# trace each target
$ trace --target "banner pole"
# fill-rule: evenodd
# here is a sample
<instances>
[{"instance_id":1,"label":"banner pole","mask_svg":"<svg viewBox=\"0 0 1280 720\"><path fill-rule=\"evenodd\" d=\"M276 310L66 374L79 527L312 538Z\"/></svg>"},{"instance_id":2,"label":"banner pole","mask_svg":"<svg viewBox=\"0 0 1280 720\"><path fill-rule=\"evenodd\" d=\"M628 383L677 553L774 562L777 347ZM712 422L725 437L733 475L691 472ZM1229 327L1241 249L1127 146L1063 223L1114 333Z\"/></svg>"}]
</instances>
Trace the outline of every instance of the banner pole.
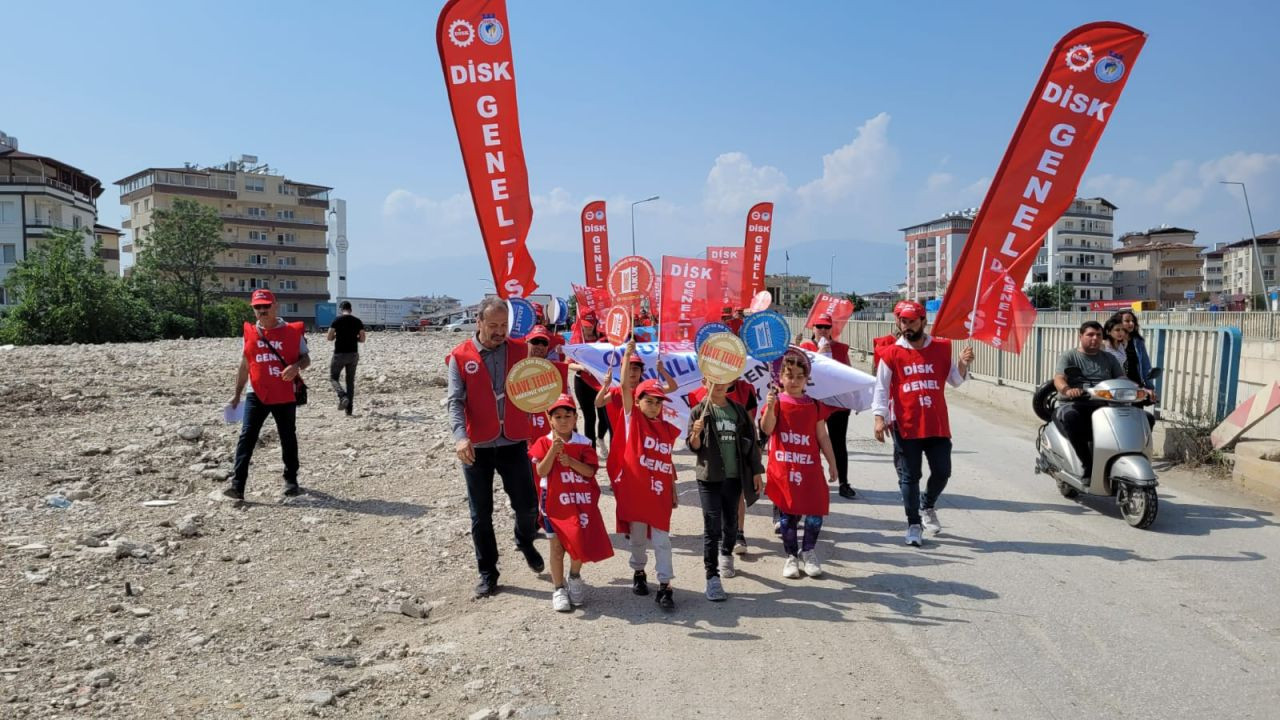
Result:
<instances>
[{"instance_id":1,"label":"banner pole","mask_svg":"<svg viewBox=\"0 0 1280 720\"><path fill-rule=\"evenodd\" d=\"M977 319L976 315L982 287L982 280L986 265L986 259L988 250L984 247L975 289L974 298L968 331L968 337L967 339L971 341L974 328Z\"/></svg>"}]
</instances>

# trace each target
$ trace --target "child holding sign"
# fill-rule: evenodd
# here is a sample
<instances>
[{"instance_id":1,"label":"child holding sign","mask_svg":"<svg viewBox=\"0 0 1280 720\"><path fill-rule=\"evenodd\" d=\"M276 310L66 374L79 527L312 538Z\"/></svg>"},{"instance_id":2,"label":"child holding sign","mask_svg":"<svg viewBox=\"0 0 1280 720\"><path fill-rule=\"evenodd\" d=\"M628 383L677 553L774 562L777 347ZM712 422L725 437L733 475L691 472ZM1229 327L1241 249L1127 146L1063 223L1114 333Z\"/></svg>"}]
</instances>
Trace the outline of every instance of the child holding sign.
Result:
<instances>
[{"instance_id":1,"label":"child holding sign","mask_svg":"<svg viewBox=\"0 0 1280 720\"><path fill-rule=\"evenodd\" d=\"M666 611L674 608L673 592L669 584L674 578L671 541L669 534L671 513L678 503L675 488L676 475L672 457L673 444L680 433L679 428L663 419L663 404L668 398L662 385L652 379L635 384L635 376L629 373L623 376L621 422L615 426L615 432L622 441L621 447L614 447L622 456L620 476L614 480L618 520L626 524L631 550L630 564L633 570L633 592L638 595L648 595L646 569L648 544L653 544L659 587L654 600ZM629 344L624 359L624 367L629 365L634 346Z\"/></svg>"},{"instance_id":2,"label":"child holding sign","mask_svg":"<svg viewBox=\"0 0 1280 720\"><path fill-rule=\"evenodd\" d=\"M539 481L543 527L550 540L550 568L553 585L552 606L558 612L568 612L584 603L586 587L580 575L583 563L600 561L612 556L613 550L597 505L600 493L595 477L599 464L594 448L588 439L574 431L578 415L572 397L564 393L548 410L552 431L534 441L529 451ZM563 558L567 552L570 557L570 570L566 589Z\"/></svg>"},{"instance_id":3,"label":"child holding sign","mask_svg":"<svg viewBox=\"0 0 1280 720\"><path fill-rule=\"evenodd\" d=\"M798 351L788 351L781 361L782 394L774 386L770 389L760 423L762 431L769 435L766 492L780 511L781 534L786 555L782 576L791 579L800 577L802 556L804 574L817 578L823 573L816 555L816 545L825 515L829 513L829 495L819 455L827 461L830 482L838 481L835 459L825 422L829 409L804 394L811 370L807 358ZM798 526L803 518L804 527L803 546L797 543Z\"/></svg>"}]
</instances>

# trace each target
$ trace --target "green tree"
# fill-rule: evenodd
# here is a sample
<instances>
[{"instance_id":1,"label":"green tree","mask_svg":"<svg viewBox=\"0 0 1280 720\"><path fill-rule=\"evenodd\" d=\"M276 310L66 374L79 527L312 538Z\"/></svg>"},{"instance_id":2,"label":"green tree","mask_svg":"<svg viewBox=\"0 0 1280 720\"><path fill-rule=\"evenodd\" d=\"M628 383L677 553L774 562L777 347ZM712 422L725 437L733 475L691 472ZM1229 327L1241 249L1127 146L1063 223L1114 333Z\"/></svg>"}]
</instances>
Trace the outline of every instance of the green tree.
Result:
<instances>
[{"instance_id":1,"label":"green tree","mask_svg":"<svg viewBox=\"0 0 1280 720\"><path fill-rule=\"evenodd\" d=\"M845 297L853 303L854 312L859 312L865 309L867 305L867 301L854 292L849 292Z\"/></svg>"},{"instance_id":2,"label":"green tree","mask_svg":"<svg viewBox=\"0 0 1280 720\"><path fill-rule=\"evenodd\" d=\"M192 318L196 334L221 334L206 325L206 311L220 293L215 270L216 257L228 247L221 237L222 222L215 208L182 198L175 198L172 208L159 208L153 213L152 229L145 239L145 245L139 243L139 253L134 275L137 286L162 309Z\"/></svg>"},{"instance_id":3,"label":"green tree","mask_svg":"<svg viewBox=\"0 0 1280 720\"><path fill-rule=\"evenodd\" d=\"M118 278L107 274L98 255L101 243L96 243L86 252L83 230L52 229L46 239L34 247L24 260L9 273L5 283L18 299L18 303L4 319L0 329L0 335L7 341L19 344L56 344L136 341L152 339L156 336L155 315L150 305L132 293L127 285Z\"/></svg>"},{"instance_id":4,"label":"green tree","mask_svg":"<svg viewBox=\"0 0 1280 720\"><path fill-rule=\"evenodd\" d=\"M1065 311L1069 311L1074 301L1074 287L1068 283L1056 283L1051 285L1044 283L1034 283L1027 290L1027 295L1036 309L1045 309Z\"/></svg>"},{"instance_id":5,"label":"green tree","mask_svg":"<svg viewBox=\"0 0 1280 720\"><path fill-rule=\"evenodd\" d=\"M814 295L809 293L806 293L799 296L796 302L796 306L801 310L808 311L812 306L816 299Z\"/></svg>"}]
</instances>

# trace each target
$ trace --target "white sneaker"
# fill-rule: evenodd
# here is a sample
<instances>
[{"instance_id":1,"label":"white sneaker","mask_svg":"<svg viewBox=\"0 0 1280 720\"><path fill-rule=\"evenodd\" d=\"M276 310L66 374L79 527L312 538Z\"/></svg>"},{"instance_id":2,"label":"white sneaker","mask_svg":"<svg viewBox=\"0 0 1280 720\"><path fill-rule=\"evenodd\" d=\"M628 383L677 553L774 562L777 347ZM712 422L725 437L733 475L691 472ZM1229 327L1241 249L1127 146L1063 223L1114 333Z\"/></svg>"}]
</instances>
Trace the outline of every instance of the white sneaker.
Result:
<instances>
[{"instance_id":1,"label":"white sneaker","mask_svg":"<svg viewBox=\"0 0 1280 720\"><path fill-rule=\"evenodd\" d=\"M607 460L609 453L609 442L602 442L597 454L598 454L598 459L602 461Z\"/></svg>"},{"instance_id":2,"label":"white sneaker","mask_svg":"<svg viewBox=\"0 0 1280 720\"><path fill-rule=\"evenodd\" d=\"M581 577L574 577L570 576L567 581L567 588L569 601L574 606L583 606L585 598L586 586Z\"/></svg>"},{"instance_id":3,"label":"white sneaker","mask_svg":"<svg viewBox=\"0 0 1280 720\"><path fill-rule=\"evenodd\" d=\"M705 596L709 600L715 602L723 601L727 599L727 595L724 591L719 577L714 576L707 579L706 584Z\"/></svg>"},{"instance_id":4,"label":"white sneaker","mask_svg":"<svg viewBox=\"0 0 1280 720\"><path fill-rule=\"evenodd\" d=\"M735 563L733 555L720 554L719 557L718 567L721 578L733 578L736 574Z\"/></svg>"},{"instance_id":5,"label":"white sneaker","mask_svg":"<svg viewBox=\"0 0 1280 720\"><path fill-rule=\"evenodd\" d=\"M803 571L808 577L815 578L819 577L824 573L818 561L815 549L802 552L803 566Z\"/></svg>"},{"instance_id":6,"label":"white sneaker","mask_svg":"<svg viewBox=\"0 0 1280 720\"><path fill-rule=\"evenodd\" d=\"M915 524L908 526L905 543L912 546L919 547L922 545L922 536L923 534L921 525Z\"/></svg>"},{"instance_id":7,"label":"white sneaker","mask_svg":"<svg viewBox=\"0 0 1280 720\"><path fill-rule=\"evenodd\" d=\"M935 508L929 508L922 511L924 515L923 524L923 529L933 535L937 535L941 532L942 528L937 516Z\"/></svg>"},{"instance_id":8,"label":"white sneaker","mask_svg":"<svg viewBox=\"0 0 1280 720\"><path fill-rule=\"evenodd\" d=\"M563 586L554 590L552 597L552 606L555 611L568 613L572 610L568 592Z\"/></svg>"},{"instance_id":9,"label":"white sneaker","mask_svg":"<svg viewBox=\"0 0 1280 720\"><path fill-rule=\"evenodd\" d=\"M792 579L796 579L800 577L801 573L798 560L795 556L788 556L784 564L783 572L782 573L784 578Z\"/></svg>"},{"instance_id":10,"label":"white sneaker","mask_svg":"<svg viewBox=\"0 0 1280 720\"><path fill-rule=\"evenodd\" d=\"M747 552L747 543L745 537L742 533L739 533L736 539L735 545L733 549L733 554L744 556Z\"/></svg>"}]
</instances>

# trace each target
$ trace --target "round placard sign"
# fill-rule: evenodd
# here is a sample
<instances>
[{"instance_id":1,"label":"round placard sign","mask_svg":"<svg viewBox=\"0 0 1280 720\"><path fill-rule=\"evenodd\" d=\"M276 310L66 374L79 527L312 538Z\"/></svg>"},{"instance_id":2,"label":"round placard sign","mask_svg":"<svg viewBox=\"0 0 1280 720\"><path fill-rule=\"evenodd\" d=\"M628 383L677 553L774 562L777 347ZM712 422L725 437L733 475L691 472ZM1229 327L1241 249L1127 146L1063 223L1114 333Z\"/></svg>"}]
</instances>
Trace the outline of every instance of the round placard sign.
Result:
<instances>
[{"instance_id":1,"label":"round placard sign","mask_svg":"<svg viewBox=\"0 0 1280 720\"><path fill-rule=\"evenodd\" d=\"M505 386L507 396L516 407L523 411L531 413L545 412L560 396L564 391L562 379L558 370L550 361L541 358L529 357L515 363L508 373Z\"/></svg>"},{"instance_id":2,"label":"round placard sign","mask_svg":"<svg viewBox=\"0 0 1280 720\"><path fill-rule=\"evenodd\" d=\"M638 256L627 256L617 261L610 270L607 282L608 290L614 304L634 304L650 294L654 286L655 274L652 264L645 258Z\"/></svg>"},{"instance_id":3,"label":"round placard sign","mask_svg":"<svg viewBox=\"0 0 1280 720\"><path fill-rule=\"evenodd\" d=\"M751 357L761 361L768 362L780 357L785 353L791 341L792 335L786 320L776 311L768 310L753 314L745 320L740 334Z\"/></svg>"},{"instance_id":4,"label":"round placard sign","mask_svg":"<svg viewBox=\"0 0 1280 720\"><path fill-rule=\"evenodd\" d=\"M632 319L630 311L626 308L614 306L605 312L604 319L604 333L609 342L615 346L620 346L626 343L632 331Z\"/></svg>"},{"instance_id":5,"label":"round placard sign","mask_svg":"<svg viewBox=\"0 0 1280 720\"><path fill-rule=\"evenodd\" d=\"M718 333L707 338L698 351L697 356L698 366L704 378L709 379L717 384L730 383L740 377L746 366L747 360L746 348L741 339L731 333Z\"/></svg>"}]
</instances>

